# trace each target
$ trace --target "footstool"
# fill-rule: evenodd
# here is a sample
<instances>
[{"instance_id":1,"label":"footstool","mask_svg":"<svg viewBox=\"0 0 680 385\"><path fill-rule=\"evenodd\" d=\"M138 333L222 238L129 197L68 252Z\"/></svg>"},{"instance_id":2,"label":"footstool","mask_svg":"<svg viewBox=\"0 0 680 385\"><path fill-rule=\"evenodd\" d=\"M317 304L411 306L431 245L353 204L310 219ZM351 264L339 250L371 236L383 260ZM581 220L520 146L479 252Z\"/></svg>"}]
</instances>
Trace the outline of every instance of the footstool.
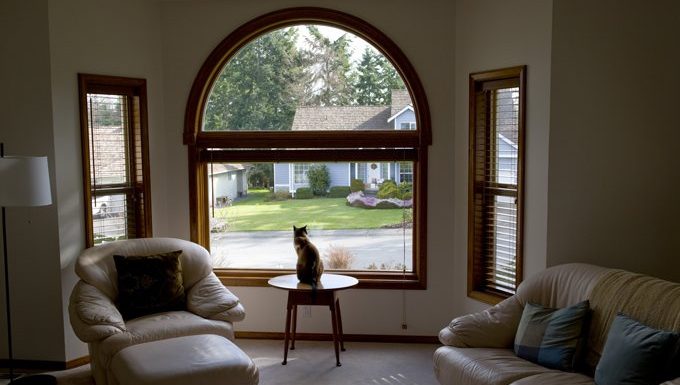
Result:
<instances>
[{"instance_id":1,"label":"footstool","mask_svg":"<svg viewBox=\"0 0 680 385\"><path fill-rule=\"evenodd\" d=\"M113 357L110 367L111 374L119 385L185 385L189 384L202 385L258 385L259 377L257 368L250 358L231 341L221 336L213 335L195 335L172 338L134 345L121 350Z\"/></svg>"}]
</instances>

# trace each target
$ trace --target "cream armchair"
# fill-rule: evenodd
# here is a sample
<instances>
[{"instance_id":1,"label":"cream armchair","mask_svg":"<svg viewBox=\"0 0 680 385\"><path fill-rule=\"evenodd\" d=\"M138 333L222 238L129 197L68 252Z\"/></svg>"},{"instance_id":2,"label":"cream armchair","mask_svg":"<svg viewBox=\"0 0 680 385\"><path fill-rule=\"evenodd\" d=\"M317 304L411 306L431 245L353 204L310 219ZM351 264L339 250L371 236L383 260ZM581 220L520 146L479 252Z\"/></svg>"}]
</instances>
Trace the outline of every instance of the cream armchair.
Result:
<instances>
[{"instance_id":1,"label":"cream armchair","mask_svg":"<svg viewBox=\"0 0 680 385\"><path fill-rule=\"evenodd\" d=\"M80 279L72 291L69 307L70 322L77 337L88 344L92 372L97 385L113 384L108 369L114 354L129 346L152 341L189 335L214 334L234 340L233 322L244 320L245 312L237 297L224 287L213 272L208 251L197 244L183 240L168 238L146 238L111 242L85 250L77 259L75 271ZM163 312L125 320L116 306L118 297L117 273L113 255L150 255L169 252L182 249L181 260L183 284L186 296L186 310Z\"/></svg>"}]
</instances>

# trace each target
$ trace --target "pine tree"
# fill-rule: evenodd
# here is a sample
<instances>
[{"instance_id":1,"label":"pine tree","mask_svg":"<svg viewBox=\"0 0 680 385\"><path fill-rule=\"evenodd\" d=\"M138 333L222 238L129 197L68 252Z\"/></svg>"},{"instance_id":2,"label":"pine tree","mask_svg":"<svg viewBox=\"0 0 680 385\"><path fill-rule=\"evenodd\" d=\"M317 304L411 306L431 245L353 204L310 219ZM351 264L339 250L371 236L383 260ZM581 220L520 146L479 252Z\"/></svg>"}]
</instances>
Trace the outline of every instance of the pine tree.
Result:
<instances>
[{"instance_id":1,"label":"pine tree","mask_svg":"<svg viewBox=\"0 0 680 385\"><path fill-rule=\"evenodd\" d=\"M345 34L333 41L322 34L316 26L306 26L310 35L307 39L308 47L305 53L304 61L307 69L305 80L305 99L303 103L307 105L330 106L343 106L350 105L352 101L350 51L349 47L350 37Z\"/></svg>"},{"instance_id":2,"label":"pine tree","mask_svg":"<svg viewBox=\"0 0 680 385\"><path fill-rule=\"evenodd\" d=\"M204 121L204 129L208 131L223 130L290 130L300 94L297 87L302 70L302 56L296 46L297 33L294 28L285 28L262 35L246 45L234 55L224 68L215 83L207 103Z\"/></svg>"},{"instance_id":3,"label":"pine tree","mask_svg":"<svg viewBox=\"0 0 680 385\"><path fill-rule=\"evenodd\" d=\"M356 81L354 84L354 100L356 104L365 106L374 105L386 105L385 94L383 87L379 65L380 55L370 48L366 47L362 55L361 61L358 64L356 70Z\"/></svg>"}]
</instances>

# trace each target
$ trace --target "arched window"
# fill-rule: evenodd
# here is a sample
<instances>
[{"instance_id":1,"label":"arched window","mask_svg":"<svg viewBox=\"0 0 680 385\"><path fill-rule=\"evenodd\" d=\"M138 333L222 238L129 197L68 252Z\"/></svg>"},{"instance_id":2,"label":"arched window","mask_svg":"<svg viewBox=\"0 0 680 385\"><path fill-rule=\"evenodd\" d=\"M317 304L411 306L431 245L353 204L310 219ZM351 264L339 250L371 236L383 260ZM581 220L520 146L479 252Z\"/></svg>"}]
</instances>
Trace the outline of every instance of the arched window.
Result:
<instances>
[{"instance_id":1,"label":"arched window","mask_svg":"<svg viewBox=\"0 0 680 385\"><path fill-rule=\"evenodd\" d=\"M326 270L341 270L360 279L360 287L403 288L426 288L426 199L427 149L431 142L429 113L426 97L416 72L400 49L386 35L359 18L337 11L319 8L292 8L266 14L237 28L214 49L196 76L187 104L184 139L189 151L192 240L210 248L216 273L228 284L265 285L267 278L295 270L296 258L292 243L292 226L307 226L325 261Z\"/></svg>"}]
</instances>

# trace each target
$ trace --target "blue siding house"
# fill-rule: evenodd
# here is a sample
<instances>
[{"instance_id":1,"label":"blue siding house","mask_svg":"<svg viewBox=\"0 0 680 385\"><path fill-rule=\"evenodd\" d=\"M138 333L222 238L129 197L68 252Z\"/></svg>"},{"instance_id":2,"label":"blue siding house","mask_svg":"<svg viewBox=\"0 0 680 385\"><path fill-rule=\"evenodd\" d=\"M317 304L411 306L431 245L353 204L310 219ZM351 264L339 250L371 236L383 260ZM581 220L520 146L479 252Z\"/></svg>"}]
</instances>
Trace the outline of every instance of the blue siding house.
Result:
<instances>
[{"instance_id":1,"label":"blue siding house","mask_svg":"<svg viewBox=\"0 0 680 385\"><path fill-rule=\"evenodd\" d=\"M292 130L416 130L416 121L413 106L410 96L406 90L392 90L392 106L301 107L297 108L293 122ZM378 188L383 181L391 179L398 183L408 182L413 183L413 167L411 162L325 162L330 174L331 186L349 186L352 179L363 180L366 190L373 190ZM307 172L311 163L276 163L274 167L274 191L287 191L294 194L299 187L309 187Z\"/></svg>"}]
</instances>

